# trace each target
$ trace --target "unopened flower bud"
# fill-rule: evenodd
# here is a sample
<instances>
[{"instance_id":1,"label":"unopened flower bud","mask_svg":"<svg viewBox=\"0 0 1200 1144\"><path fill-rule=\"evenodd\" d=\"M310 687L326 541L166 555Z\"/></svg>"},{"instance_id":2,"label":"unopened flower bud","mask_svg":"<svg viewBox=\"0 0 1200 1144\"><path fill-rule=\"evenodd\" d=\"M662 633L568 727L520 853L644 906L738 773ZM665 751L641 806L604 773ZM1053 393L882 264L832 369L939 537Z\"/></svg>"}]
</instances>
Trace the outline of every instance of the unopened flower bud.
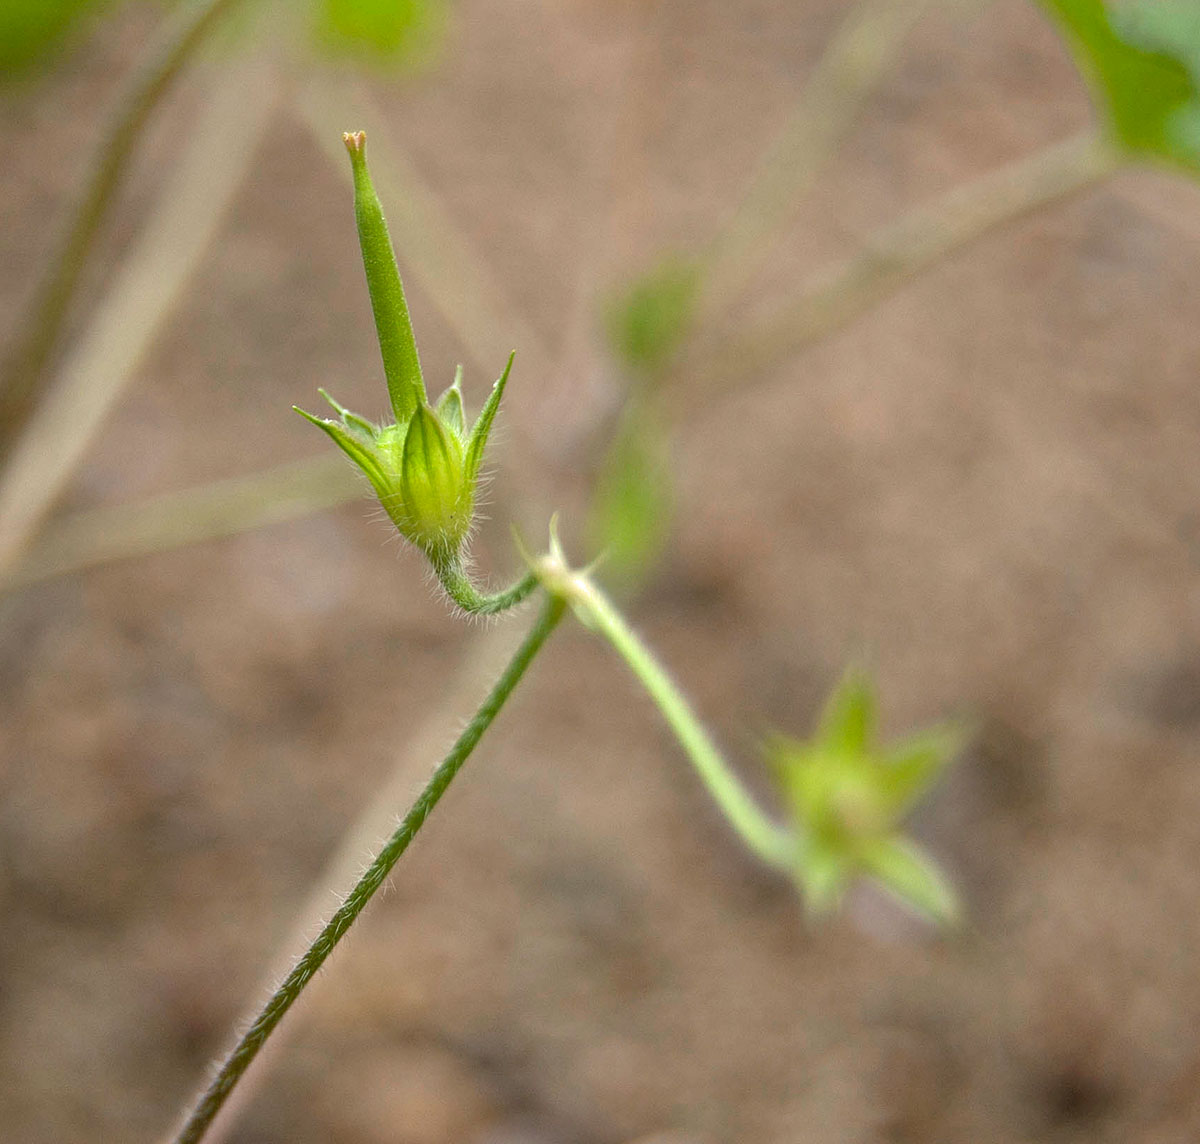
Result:
<instances>
[{"instance_id":1,"label":"unopened flower bud","mask_svg":"<svg viewBox=\"0 0 1200 1144\"><path fill-rule=\"evenodd\" d=\"M364 132L343 135L353 170L358 233L394 420L381 427L346 409L324 391L320 391L338 415L337 420L319 418L297 408L302 415L326 432L366 475L387 514L401 533L440 566L458 557L471 529L481 464L486 444L512 365L512 355L474 425L468 431L460 387L461 366L454 382L433 406L429 405L403 288L382 209L366 165Z\"/></svg>"},{"instance_id":2,"label":"unopened flower bud","mask_svg":"<svg viewBox=\"0 0 1200 1144\"><path fill-rule=\"evenodd\" d=\"M474 425L467 431L458 379L442 396L434 408L422 401L408 420L379 427L344 408L326 393L320 391L338 415L337 420L319 418L297 408L297 412L326 432L366 475L387 514L399 531L437 563L459 554L472 526L481 464L489 434L514 360L511 356Z\"/></svg>"}]
</instances>

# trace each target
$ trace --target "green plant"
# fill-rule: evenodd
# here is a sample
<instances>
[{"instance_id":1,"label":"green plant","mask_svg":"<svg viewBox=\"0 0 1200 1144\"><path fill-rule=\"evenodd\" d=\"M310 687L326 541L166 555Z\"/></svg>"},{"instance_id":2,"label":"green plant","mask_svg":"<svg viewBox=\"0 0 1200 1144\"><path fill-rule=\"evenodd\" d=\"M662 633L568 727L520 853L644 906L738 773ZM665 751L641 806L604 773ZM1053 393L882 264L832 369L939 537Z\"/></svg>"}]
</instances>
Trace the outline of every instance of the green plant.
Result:
<instances>
[{"instance_id":1,"label":"green plant","mask_svg":"<svg viewBox=\"0 0 1200 1144\"><path fill-rule=\"evenodd\" d=\"M394 421L380 427L345 409L322 390L322 395L338 414L338 421L321 419L298 409L302 416L326 432L366 476L394 526L426 555L447 594L469 614L491 614L503 611L525 599L536 583L527 575L502 592L485 595L472 582L466 568L465 550L473 522L484 451L512 368L512 355L474 423L468 428L461 389L462 369L433 406L429 404L403 288L381 207L366 166L364 132L344 136L353 167L358 229Z\"/></svg>"},{"instance_id":2,"label":"green plant","mask_svg":"<svg viewBox=\"0 0 1200 1144\"><path fill-rule=\"evenodd\" d=\"M384 216L367 168L365 132L344 135L353 170L358 231L394 421L381 426L351 412L323 393L339 417L330 421L297 411L328 435L367 478L393 524L426 558L448 595L468 614L490 615L516 608L539 587L543 595L537 620L491 690L394 833L223 1062L176 1137L176 1144L197 1144L269 1036L390 873L479 742L567 610L609 642L656 705L730 825L758 859L794 878L815 914L831 908L854 876L867 874L934 921L950 925L958 916L953 894L932 863L898 835L898 821L955 752L958 741L940 732L881 755L874 746L870 692L865 681L856 675L837 692L817 740L807 749L781 738L767 752L787 794L790 817L781 824L765 811L735 775L675 682L587 571L570 567L552 522L549 548L543 556L524 554L530 570L504 591L486 594L470 577L466 553L484 447L511 369L512 357L469 432L458 377L433 406L429 405L404 292Z\"/></svg>"},{"instance_id":3,"label":"green plant","mask_svg":"<svg viewBox=\"0 0 1200 1144\"><path fill-rule=\"evenodd\" d=\"M60 47L77 25L96 9L103 7L101 0L13 0L0 8L0 76L22 74L35 68Z\"/></svg>"},{"instance_id":4,"label":"green plant","mask_svg":"<svg viewBox=\"0 0 1200 1144\"><path fill-rule=\"evenodd\" d=\"M836 907L853 878L872 878L934 920L953 922L960 907L939 871L901 834L901 817L938 776L960 742L960 731L944 727L885 749L874 740L871 687L852 671L833 695L813 741L768 737L765 755L779 787L782 815L766 813L731 770L679 689L597 583L596 574L571 568L556 538L509 587L496 593L473 581L468 552L482 454L512 366L511 359L469 430L459 377L433 402L427 395L403 291L359 142L351 151L364 257L391 400L391 419L381 426L330 401L336 419L307 418L329 435L365 475L395 526L428 560L447 594L468 614L500 614L540 591L542 607L527 639L400 827L234 1053L183 1139L199 1139L210 1115L407 846L568 608L612 644L659 707L735 831L760 859L795 880L814 914ZM744 281L780 213L775 192L748 196L755 208L709 250L662 259L609 308L612 351L626 371L631 393L596 489L593 536L617 569L652 563L662 550L671 497L670 434L676 412L667 398L687 384L703 395L737 382L839 326L929 265L998 225L1095 182L1131 159L1149 159L1191 172L1197 168L1198 44L1195 9L1188 3L1106 5L1092 0L1048 0L1044 5L1062 25L1095 92L1100 126L964 187L880 230L861 253L838 265L763 320L732 331L720 329L720 310ZM48 571L25 570L29 580L92 562L246 528L268 519L300 485L308 510L354 495L355 485L322 462L215 489L155 507L169 527L123 549L119 532L94 513ZM411 6L325 4L317 28L332 46L365 30L382 44L427 38ZM199 503L212 510L212 527L178 527ZM818 161L837 139L837 124L816 133ZM897 30L875 13L855 27ZM801 167L807 176L819 166L810 148ZM146 523L135 505L120 526ZM387 9L397 21L385 26L376 17ZM784 146L778 153L785 166L796 157ZM776 168L765 185L779 187Z\"/></svg>"},{"instance_id":5,"label":"green plant","mask_svg":"<svg viewBox=\"0 0 1200 1144\"><path fill-rule=\"evenodd\" d=\"M1093 92L1106 132L1115 146L1131 156L1162 162L1193 172L1200 172L1200 10L1189 0L1139 0L1118 5L1106 4L1099 0L1041 0L1063 31Z\"/></svg>"},{"instance_id":6,"label":"green plant","mask_svg":"<svg viewBox=\"0 0 1200 1144\"><path fill-rule=\"evenodd\" d=\"M820 915L838 908L850 883L857 877L870 877L902 901L941 921L951 923L961 916L956 894L936 866L900 829L903 818L930 788L963 746L963 730L953 726L933 728L885 747L877 742L876 696L870 679L858 668L850 669L827 703L814 739L804 742L776 735L767 742L767 757L787 805L802 828L796 837L801 851L794 869L809 908Z\"/></svg>"}]
</instances>

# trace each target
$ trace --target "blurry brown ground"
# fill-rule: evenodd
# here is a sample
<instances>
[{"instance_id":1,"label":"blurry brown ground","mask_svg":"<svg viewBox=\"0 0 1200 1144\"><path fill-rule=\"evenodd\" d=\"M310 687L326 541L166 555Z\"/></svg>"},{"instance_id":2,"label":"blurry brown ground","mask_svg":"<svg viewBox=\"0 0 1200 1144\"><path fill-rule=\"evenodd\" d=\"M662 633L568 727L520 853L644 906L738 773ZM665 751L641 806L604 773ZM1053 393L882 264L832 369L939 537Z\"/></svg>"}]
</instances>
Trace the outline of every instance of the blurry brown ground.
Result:
<instances>
[{"instance_id":1,"label":"blurry brown ground","mask_svg":"<svg viewBox=\"0 0 1200 1144\"><path fill-rule=\"evenodd\" d=\"M764 724L803 733L849 654L869 648L890 733L960 710L977 719L977 740L914 826L964 889L971 933L942 943L868 893L829 927L808 931L792 891L744 855L612 655L576 628L556 639L417 845L294 1017L265 1084L230 1136L244 1143L538 1144L1111 1141L1177 1144L1200 1137L1200 320L1200 192L1166 176L1133 172L986 240L753 388L715 401L679 434L680 510L667 565L632 611L755 782L754 738ZM21 1144L151 1140L166 1128L249 998L343 831L399 763L410 794L433 759L405 759L404 742L451 689L487 630L455 622L362 502L296 523L54 581L0 600L0 1138ZM563 348L578 294L631 275L664 246L701 239L728 208L844 10L834 2L664 0L656 6L469 0L439 68L378 90L401 146L552 351L541 376L518 364L504 416L508 451L534 504L515 513L537 535L545 506L577 515L583 476L596 459L571 443L607 400L598 351ZM288 409L325 385L353 407L376 412L381 389L344 182L285 112L184 303L80 473L65 508L113 503L318 452L322 442ZM1075 73L1031 6L1008 0L966 17L937 12L923 21L773 262L762 291L797 282L905 207L1080 128L1090 114ZM14 322L106 109L150 22L127 13L41 83L5 97L0 122L0 334ZM465 355L418 288L412 300L431 387ZM508 463L479 550L487 566L510 568ZM108 253L138 218L140 173ZM468 402L492 380L468 367Z\"/></svg>"}]
</instances>

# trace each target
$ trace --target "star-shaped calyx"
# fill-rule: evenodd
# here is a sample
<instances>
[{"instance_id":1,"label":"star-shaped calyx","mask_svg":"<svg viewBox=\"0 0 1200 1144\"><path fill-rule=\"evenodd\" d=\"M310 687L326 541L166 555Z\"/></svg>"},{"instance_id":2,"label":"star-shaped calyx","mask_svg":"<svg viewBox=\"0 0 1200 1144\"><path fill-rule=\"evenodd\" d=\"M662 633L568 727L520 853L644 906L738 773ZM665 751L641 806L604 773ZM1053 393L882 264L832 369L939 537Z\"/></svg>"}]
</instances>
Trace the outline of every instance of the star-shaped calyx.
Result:
<instances>
[{"instance_id":1,"label":"star-shaped calyx","mask_svg":"<svg viewBox=\"0 0 1200 1144\"><path fill-rule=\"evenodd\" d=\"M911 907L937 923L954 924L961 912L953 888L929 856L904 834L901 822L963 746L963 729L946 724L884 746L877 741L875 694L869 678L859 669L849 670L826 704L816 735L806 742L775 735L766 743L766 754L797 832L794 876L812 913L824 914L836 909L855 879L869 878Z\"/></svg>"}]
</instances>

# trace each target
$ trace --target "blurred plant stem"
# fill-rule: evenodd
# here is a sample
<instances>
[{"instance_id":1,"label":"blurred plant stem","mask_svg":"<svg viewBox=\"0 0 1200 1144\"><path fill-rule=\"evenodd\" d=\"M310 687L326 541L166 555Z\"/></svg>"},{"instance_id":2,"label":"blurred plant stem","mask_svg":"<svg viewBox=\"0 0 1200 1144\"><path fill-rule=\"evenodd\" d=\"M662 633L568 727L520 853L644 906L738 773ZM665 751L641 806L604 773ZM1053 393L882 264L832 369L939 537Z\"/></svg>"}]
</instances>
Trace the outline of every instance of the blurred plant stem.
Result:
<instances>
[{"instance_id":1,"label":"blurred plant stem","mask_svg":"<svg viewBox=\"0 0 1200 1144\"><path fill-rule=\"evenodd\" d=\"M798 298L771 316L732 333L694 341L672 372L671 386L686 387L693 409L707 409L704 398L760 376L806 346L832 333L903 287L927 269L1002 226L1097 184L1120 168L1126 160L1093 128L959 186L868 236L860 251L816 277Z\"/></svg>"},{"instance_id":2,"label":"blurred plant stem","mask_svg":"<svg viewBox=\"0 0 1200 1144\"><path fill-rule=\"evenodd\" d=\"M30 547L25 557L0 582L0 591L8 591L108 562L147 555L215 538L231 535L312 514L363 495L364 483L340 455L325 455L152 498L146 501L81 512L49 523Z\"/></svg>"},{"instance_id":3,"label":"blurred plant stem","mask_svg":"<svg viewBox=\"0 0 1200 1144\"><path fill-rule=\"evenodd\" d=\"M791 833L770 819L732 771L674 680L586 571L570 569L553 533L549 555L531 563L546 590L570 605L579 621L608 640L659 709L718 807L751 852L770 866L790 873L797 845Z\"/></svg>"},{"instance_id":4,"label":"blurred plant stem","mask_svg":"<svg viewBox=\"0 0 1200 1144\"><path fill-rule=\"evenodd\" d=\"M47 377L47 366L62 332L62 328L86 261L151 115L224 14L242 0L194 0L172 18L127 85L94 156L73 217L26 316L18 324L17 342L0 372L0 460L7 457L36 404Z\"/></svg>"},{"instance_id":5,"label":"blurred plant stem","mask_svg":"<svg viewBox=\"0 0 1200 1144\"><path fill-rule=\"evenodd\" d=\"M368 903L376 893L487 730L562 617L566 604L553 594L545 599L538 617L485 700L437 769L398 827L337 910L299 960L224 1061L175 1138L175 1144L197 1144L267 1039Z\"/></svg>"},{"instance_id":6,"label":"blurred plant stem","mask_svg":"<svg viewBox=\"0 0 1200 1144\"><path fill-rule=\"evenodd\" d=\"M365 130L375 143L372 153L372 175L381 197L389 203L388 224L394 246L403 259L405 279L417 285L429 297L479 368L490 377L515 346L520 347L522 370L527 376L542 377L550 372L551 355L538 336L484 268L486 264L454 222L437 195L397 147L388 126L389 116L379 108L364 86L315 79L306 84L295 100L294 109L340 177L351 180L341 139L348 121Z\"/></svg>"},{"instance_id":7,"label":"blurred plant stem","mask_svg":"<svg viewBox=\"0 0 1200 1144\"><path fill-rule=\"evenodd\" d=\"M765 154L739 207L700 259L704 279L700 318L725 310L744 289L802 197L811 190L860 111L896 57L908 32L935 0L857 0L812 71L797 106L781 132Z\"/></svg>"},{"instance_id":8,"label":"blurred plant stem","mask_svg":"<svg viewBox=\"0 0 1200 1144\"><path fill-rule=\"evenodd\" d=\"M184 154L172 170L151 215L82 338L65 362L16 445L0 480L0 579L4 578L61 491L166 320L202 258L247 172L276 105L278 83L273 65L259 58L241 57L213 72L198 121L190 129Z\"/></svg>"}]
</instances>

